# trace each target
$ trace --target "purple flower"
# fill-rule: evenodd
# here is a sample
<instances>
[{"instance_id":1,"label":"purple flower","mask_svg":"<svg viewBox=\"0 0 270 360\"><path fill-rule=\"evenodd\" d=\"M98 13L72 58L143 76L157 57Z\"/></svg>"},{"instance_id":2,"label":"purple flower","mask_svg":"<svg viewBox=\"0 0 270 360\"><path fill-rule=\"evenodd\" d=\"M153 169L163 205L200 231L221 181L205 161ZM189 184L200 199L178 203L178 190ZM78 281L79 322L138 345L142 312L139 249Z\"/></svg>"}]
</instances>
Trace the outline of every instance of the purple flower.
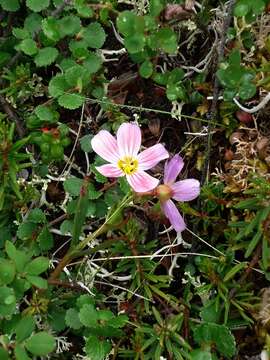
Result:
<instances>
[{"instance_id":1,"label":"purple flower","mask_svg":"<svg viewBox=\"0 0 270 360\"><path fill-rule=\"evenodd\" d=\"M164 172L164 184L157 186L157 194L159 198L161 203L161 207L165 215L169 220L173 228L178 232L182 232L186 227L186 225L175 204L171 199L178 201L190 201L194 199L199 195L200 191L200 184L198 180L194 179L187 179L179 181L175 181L177 177L181 171L184 165L183 159L179 155L175 155L172 159L166 162Z\"/></svg>"}]
</instances>

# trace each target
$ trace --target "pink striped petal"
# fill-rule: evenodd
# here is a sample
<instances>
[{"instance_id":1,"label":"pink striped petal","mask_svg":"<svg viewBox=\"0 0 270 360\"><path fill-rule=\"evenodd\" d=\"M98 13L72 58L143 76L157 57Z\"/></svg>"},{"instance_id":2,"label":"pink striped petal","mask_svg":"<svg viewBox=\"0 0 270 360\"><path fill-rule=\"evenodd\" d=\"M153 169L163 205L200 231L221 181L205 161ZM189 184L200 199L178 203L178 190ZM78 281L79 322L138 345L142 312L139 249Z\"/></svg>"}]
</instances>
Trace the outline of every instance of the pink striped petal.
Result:
<instances>
[{"instance_id":1,"label":"pink striped petal","mask_svg":"<svg viewBox=\"0 0 270 360\"><path fill-rule=\"evenodd\" d=\"M169 220L173 228L178 232L181 232L186 229L186 225L183 219L174 203L173 204L172 200L168 200L160 204L165 215Z\"/></svg>"},{"instance_id":2,"label":"pink striped petal","mask_svg":"<svg viewBox=\"0 0 270 360\"><path fill-rule=\"evenodd\" d=\"M91 144L94 151L101 157L107 161L112 163L116 163L119 159L119 155L117 143L115 138L106 130L102 130L96 135L95 135L91 141Z\"/></svg>"},{"instance_id":3,"label":"pink striped petal","mask_svg":"<svg viewBox=\"0 0 270 360\"><path fill-rule=\"evenodd\" d=\"M190 201L194 199L199 195L200 191L200 184L198 180L194 179L184 179L186 180L179 181L170 186L173 192L172 198L178 201Z\"/></svg>"},{"instance_id":4,"label":"pink striped petal","mask_svg":"<svg viewBox=\"0 0 270 360\"><path fill-rule=\"evenodd\" d=\"M165 159L169 157L169 155L167 151L162 144L157 144L143 151L139 154L137 158L139 162L139 168L142 170L147 170L153 167L159 163L160 161Z\"/></svg>"},{"instance_id":5,"label":"pink striped petal","mask_svg":"<svg viewBox=\"0 0 270 360\"><path fill-rule=\"evenodd\" d=\"M174 183L177 177L181 171L184 165L184 163L182 157L177 154L176 153L172 159L166 162L164 170L164 183L166 184L170 184Z\"/></svg>"},{"instance_id":6,"label":"pink striped petal","mask_svg":"<svg viewBox=\"0 0 270 360\"><path fill-rule=\"evenodd\" d=\"M135 192L141 192L141 193L149 191L153 189L158 185L159 181L159 180L151 176L145 172L140 170L135 173L131 175L127 175L127 180L128 182Z\"/></svg>"},{"instance_id":7,"label":"pink striped petal","mask_svg":"<svg viewBox=\"0 0 270 360\"><path fill-rule=\"evenodd\" d=\"M120 156L123 157L127 156L128 157L136 157L139 151L141 144L141 131L139 127L139 126L134 123L123 123L119 128L117 132L117 142L119 150Z\"/></svg>"},{"instance_id":8,"label":"pink striped petal","mask_svg":"<svg viewBox=\"0 0 270 360\"><path fill-rule=\"evenodd\" d=\"M104 164L106 165L97 166L96 168L103 176L110 177L120 177L125 175L116 165L112 164Z\"/></svg>"}]
</instances>

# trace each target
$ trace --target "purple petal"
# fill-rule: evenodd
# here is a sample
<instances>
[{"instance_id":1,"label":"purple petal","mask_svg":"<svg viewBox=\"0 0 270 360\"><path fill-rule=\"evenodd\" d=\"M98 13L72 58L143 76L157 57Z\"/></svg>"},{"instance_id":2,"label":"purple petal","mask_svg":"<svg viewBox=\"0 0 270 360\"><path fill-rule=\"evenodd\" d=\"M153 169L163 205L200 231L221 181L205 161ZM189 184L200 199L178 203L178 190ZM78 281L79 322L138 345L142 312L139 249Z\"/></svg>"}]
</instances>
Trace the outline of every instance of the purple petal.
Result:
<instances>
[{"instance_id":1,"label":"purple petal","mask_svg":"<svg viewBox=\"0 0 270 360\"><path fill-rule=\"evenodd\" d=\"M97 166L96 168L103 176L115 178L113 177L120 177L125 175L116 165L112 164L104 164L106 165Z\"/></svg>"},{"instance_id":2,"label":"purple petal","mask_svg":"<svg viewBox=\"0 0 270 360\"><path fill-rule=\"evenodd\" d=\"M179 181L170 186L173 192L172 197L172 198L178 201L190 201L194 199L199 195L200 191L200 184L198 180L194 179L184 179L186 180Z\"/></svg>"},{"instance_id":3,"label":"purple petal","mask_svg":"<svg viewBox=\"0 0 270 360\"><path fill-rule=\"evenodd\" d=\"M174 229L178 232L182 232L186 227L186 225L183 219L174 203L173 204L172 200L168 200L160 204L165 215L169 220Z\"/></svg>"},{"instance_id":4,"label":"purple petal","mask_svg":"<svg viewBox=\"0 0 270 360\"><path fill-rule=\"evenodd\" d=\"M139 168L143 170L147 170L153 167L161 161L169 157L169 155L167 151L162 144L157 144L143 151L139 154L137 158L139 163Z\"/></svg>"},{"instance_id":5,"label":"purple petal","mask_svg":"<svg viewBox=\"0 0 270 360\"><path fill-rule=\"evenodd\" d=\"M184 165L183 159L177 153L172 159L166 162L164 170L164 183L166 184L170 184L174 183L177 177L181 171Z\"/></svg>"},{"instance_id":6,"label":"purple petal","mask_svg":"<svg viewBox=\"0 0 270 360\"><path fill-rule=\"evenodd\" d=\"M136 157L139 151L141 144L141 131L139 127L139 126L134 123L123 123L119 128L117 132L117 142L119 150L120 156L123 157Z\"/></svg>"},{"instance_id":7,"label":"purple petal","mask_svg":"<svg viewBox=\"0 0 270 360\"><path fill-rule=\"evenodd\" d=\"M96 135L95 135L91 141L91 144L94 151L101 157L107 161L112 163L116 163L119 159L119 155L118 150L116 139L106 130L102 130Z\"/></svg>"},{"instance_id":8,"label":"purple petal","mask_svg":"<svg viewBox=\"0 0 270 360\"><path fill-rule=\"evenodd\" d=\"M151 176L145 172L140 170L135 173L131 175L127 175L127 180L128 182L135 192L139 192L144 193L142 192L147 192L154 189L158 185L159 181L159 180Z\"/></svg>"}]
</instances>

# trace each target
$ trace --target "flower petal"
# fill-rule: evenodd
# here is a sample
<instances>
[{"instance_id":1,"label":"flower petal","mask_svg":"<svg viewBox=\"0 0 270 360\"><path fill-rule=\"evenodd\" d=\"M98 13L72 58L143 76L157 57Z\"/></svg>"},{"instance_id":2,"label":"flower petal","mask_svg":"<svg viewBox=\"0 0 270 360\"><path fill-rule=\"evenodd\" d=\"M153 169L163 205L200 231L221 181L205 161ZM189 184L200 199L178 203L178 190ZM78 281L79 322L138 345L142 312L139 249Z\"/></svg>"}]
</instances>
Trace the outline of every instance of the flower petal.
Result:
<instances>
[{"instance_id":1,"label":"flower petal","mask_svg":"<svg viewBox=\"0 0 270 360\"><path fill-rule=\"evenodd\" d=\"M166 184L170 184L174 183L177 177L181 171L184 165L184 163L182 157L177 154L175 155L174 155L172 159L166 162L164 170L164 183Z\"/></svg>"},{"instance_id":2,"label":"flower petal","mask_svg":"<svg viewBox=\"0 0 270 360\"><path fill-rule=\"evenodd\" d=\"M186 180L179 181L170 186L173 192L172 197L172 198L178 201L190 201L194 199L199 195L200 191L200 184L198 180L194 179L184 179Z\"/></svg>"},{"instance_id":3,"label":"flower petal","mask_svg":"<svg viewBox=\"0 0 270 360\"><path fill-rule=\"evenodd\" d=\"M151 176L145 172L140 170L135 173L131 175L127 175L127 180L128 182L135 192L141 192L141 193L149 191L153 189L158 185L159 181L159 180Z\"/></svg>"},{"instance_id":4,"label":"flower petal","mask_svg":"<svg viewBox=\"0 0 270 360\"><path fill-rule=\"evenodd\" d=\"M165 215L169 220L174 229L178 232L182 232L186 227L186 225L183 219L174 203L173 204L172 200L168 200L160 204Z\"/></svg>"},{"instance_id":5,"label":"flower petal","mask_svg":"<svg viewBox=\"0 0 270 360\"><path fill-rule=\"evenodd\" d=\"M141 144L141 131L138 125L134 123L123 123L119 128L117 132L117 142L120 155L122 157L128 156L129 157L136 157L139 151Z\"/></svg>"},{"instance_id":6,"label":"flower petal","mask_svg":"<svg viewBox=\"0 0 270 360\"><path fill-rule=\"evenodd\" d=\"M159 163L160 161L165 159L169 157L169 155L167 151L163 145L161 144L157 144L141 152L138 156L139 168L142 170L147 170L153 167Z\"/></svg>"},{"instance_id":7,"label":"flower petal","mask_svg":"<svg viewBox=\"0 0 270 360\"><path fill-rule=\"evenodd\" d=\"M96 135L95 135L91 141L91 144L93 149L98 155L104 159L109 162L116 163L119 159L119 155L117 143L115 138L106 130L102 130Z\"/></svg>"},{"instance_id":8,"label":"flower petal","mask_svg":"<svg viewBox=\"0 0 270 360\"><path fill-rule=\"evenodd\" d=\"M110 177L120 177L125 175L116 165L112 164L104 164L106 165L97 166L96 168L103 176Z\"/></svg>"}]
</instances>

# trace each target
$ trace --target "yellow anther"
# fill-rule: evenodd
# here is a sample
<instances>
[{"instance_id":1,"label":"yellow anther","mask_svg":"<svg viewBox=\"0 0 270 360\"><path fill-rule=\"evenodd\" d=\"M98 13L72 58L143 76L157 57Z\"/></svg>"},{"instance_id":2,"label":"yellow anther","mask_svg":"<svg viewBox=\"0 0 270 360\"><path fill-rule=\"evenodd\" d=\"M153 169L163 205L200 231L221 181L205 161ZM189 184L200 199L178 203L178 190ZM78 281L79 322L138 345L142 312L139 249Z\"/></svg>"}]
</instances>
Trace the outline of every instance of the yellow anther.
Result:
<instances>
[{"instance_id":1,"label":"yellow anther","mask_svg":"<svg viewBox=\"0 0 270 360\"><path fill-rule=\"evenodd\" d=\"M130 157L124 157L124 158L119 160L118 162L118 166L125 174L129 175L133 174L137 171L138 167L138 160L135 159Z\"/></svg>"}]
</instances>

